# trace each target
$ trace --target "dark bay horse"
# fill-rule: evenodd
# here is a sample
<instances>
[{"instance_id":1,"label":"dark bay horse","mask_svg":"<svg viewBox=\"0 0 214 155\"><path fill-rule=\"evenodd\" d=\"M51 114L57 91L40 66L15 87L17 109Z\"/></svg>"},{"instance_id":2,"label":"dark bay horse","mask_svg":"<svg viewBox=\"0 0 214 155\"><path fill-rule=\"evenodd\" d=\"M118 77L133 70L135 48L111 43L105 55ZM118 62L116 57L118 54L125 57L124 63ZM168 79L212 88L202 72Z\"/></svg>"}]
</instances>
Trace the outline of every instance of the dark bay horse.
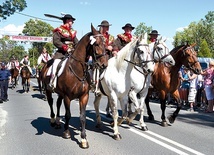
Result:
<instances>
[{"instance_id":1,"label":"dark bay horse","mask_svg":"<svg viewBox=\"0 0 214 155\"><path fill-rule=\"evenodd\" d=\"M23 66L21 70L20 75L22 79L22 81L23 91L28 93L29 92L30 84L30 80L31 74L27 66Z\"/></svg>"},{"instance_id":2,"label":"dark bay horse","mask_svg":"<svg viewBox=\"0 0 214 155\"><path fill-rule=\"evenodd\" d=\"M195 44L192 45L181 45L177 47L174 48L170 53L174 59L175 61L175 65L170 67L166 67L165 65L161 63L157 63L155 67L155 70L152 77L152 82L151 82L154 88L159 94L160 101L162 113L161 118L162 120L161 125L165 127L165 126L169 126L168 125L165 118L166 101L166 97L168 93L172 94L172 95L175 99L177 103L178 104L176 109L173 114L168 117L170 123L174 123L175 120L179 112L182 107L182 103L179 94L178 89L180 85L179 73L178 72L182 65L183 65L194 72L194 73L199 74L201 73L201 68L200 63L199 63L197 58L197 54L194 50L194 48ZM154 120L154 117L151 111L149 104L149 96L151 92L151 89L147 95L145 102L146 103L147 111L150 120Z\"/></svg>"},{"instance_id":3,"label":"dark bay horse","mask_svg":"<svg viewBox=\"0 0 214 155\"><path fill-rule=\"evenodd\" d=\"M53 110L53 103L52 92L46 88L49 83L50 77L46 76L47 69L49 63L43 67L42 72L42 79L45 84L46 94L48 102L51 112L50 117L51 115L51 125L59 124L60 117L59 113L62 100L64 98L65 116L65 123L64 127L63 138L67 139L71 137L69 129L69 121L71 117L70 104L71 100L75 99L79 99L79 104L81 128L81 137L80 148L88 148L89 146L88 142L86 138L86 132L85 128L86 124L86 106L88 102L89 97L90 81L90 77L88 71L89 68L87 63L90 55L94 62L101 67L105 67L107 65L107 61L104 44L104 40L102 35L94 28L91 23L91 32L84 35L78 43L74 52L70 54L65 65L64 71L62 73L57 79L57 84L54 90L58 95L57 104L57 118L55 118L55 114Z\"/></svg>"},{"instance_id":4,"label":"dark bay horse","mask_svg":"<svg viewBox=\"0 0 214 155\"><path fill-rule=\"evenodd\" d=\"M10 68L11 76L11 80L12 88L11 86L12 89L16 87L18 80L19 70L14 66L12 66L11 70Z\"/></svg>"}]
</instances>

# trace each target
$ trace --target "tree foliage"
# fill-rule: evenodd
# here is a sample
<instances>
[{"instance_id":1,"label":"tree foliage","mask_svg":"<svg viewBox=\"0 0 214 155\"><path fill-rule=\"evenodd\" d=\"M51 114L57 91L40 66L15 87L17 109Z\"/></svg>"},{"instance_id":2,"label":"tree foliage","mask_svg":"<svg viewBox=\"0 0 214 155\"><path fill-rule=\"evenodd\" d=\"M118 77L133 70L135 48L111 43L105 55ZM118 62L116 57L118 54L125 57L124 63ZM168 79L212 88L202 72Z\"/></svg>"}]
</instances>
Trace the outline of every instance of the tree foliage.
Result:
<instances>
[{"instance_id":1,"label":"tree foliage","mask_svg":"<svg viewBox=\"0 0 214 155\"><path fill-rule=\"evenodd\" d=\"M214 11L209 11L207 15L206 14L205 19L202 19L198 22L194 22L190 23L190 25L182 31L178 32L177 31L175 37L174 35L174 40L173 44L175 47L179 45L183 44L187 42L190 44L195 43L197 44L199 51L199 55L197 56L210 57L214 57ZM209 53L208 51L207 49L209 49ZM203 47L200 46L204 45L203 46ZM206 53L203 53L204 52Z\"/></svg>"},{"instance_id":2,"label":"tree foliage","mask_svg":"<svg viewBox=\"0 0 214 155\"><path fill-rule=\"evenodd\" d=\"M140 23L135 29L135 33L134 31L135 36L138 36L147 32L148 33L150 33L152 29L151 25L150 27L149 27L144 24L146 23Z\"/></svg>"},{"instance_id":3,"label":"tree foliage","mask_svg":"<svg viewBox=\"0 0 214 155\"><path fill-rule=\"evenodd\" d=\"M0 60L4 62L7 62L13 57L17 58L18 60L22 60L20 59L27 53L24 50L24 46L22 45L18 45L17 42L8 40L8 38L6 37L2 37L4 38L0 39Z\"/></svg>"},{"instance_id":4,"label":"tree foliage","mask_svg":"<svg viewBox=\"0 0 214 155\"><path fill-rule=\"evenodd\" d=\"M35 36L46 37L52 37L52 33L53 27L49 24L40 20L35 20L31 19L27 22L26 22L24 27L23 32L22 30L23 35ZM42 51L42 48L45 46L49 54L52 54L54 50L54 47L52 43L48 43L40 42L42 43L37 42L33 42L35 43L32 43L32 48L29 49L28 54L29 52L29 57L32 65L36 65L38 63L36 63L39 56Z\"/></svg>"},{"instance_id":5,"label":"tree foliage","mask_svg":"<svg viewBox=\"0 0 214 155\"><path fill-rule=\"evenodd\" d=\"M16 11L20 12L24 10L27 6L26 0L4 0L6 1L1 4L3 5L0 5L0 19L7 19L8 16L9 18L9 16L14 14Z\"/></svg>"}]
</instances>

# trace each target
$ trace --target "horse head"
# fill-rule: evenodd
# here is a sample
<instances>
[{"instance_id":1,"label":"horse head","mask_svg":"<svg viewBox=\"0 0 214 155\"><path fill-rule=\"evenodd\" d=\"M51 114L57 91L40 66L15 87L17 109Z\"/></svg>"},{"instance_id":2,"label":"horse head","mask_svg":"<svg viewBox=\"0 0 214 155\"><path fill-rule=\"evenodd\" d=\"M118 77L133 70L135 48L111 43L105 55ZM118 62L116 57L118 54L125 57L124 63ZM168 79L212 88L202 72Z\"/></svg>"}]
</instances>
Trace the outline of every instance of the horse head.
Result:
<instances>
[{"instance_id":1,"label":"horse head","mask_svg":"<svg viewBox=\"0 0 214 155\"><path fill-rule=\"evenodd\" d=\"M144 73L149 73L154 72L154 68L155 64L150 51L147 39L148 36L146 32L144 35L142 34L138 37L135 49L135 53L137 53L137 55L139 62L140 66L144 71Z\"/></svg>"},{"instance_id":2,"label":"horse head","mask_svg":"<svg viewBox=\"0 0 214 155\"><path fill-rule=\"evenodd\" d=\"M105 49L104 38L102 34L100 34L100 32L95 29L91 23L91 31L89 41L90 41L90 45L88 46L92 47L88 49L90 49L88 55L89 53L90 57L91 55L94 62L94 65L97 67L102 68L106 68L108 63L108 59Z\"/></svg>"},{"instance_id":3,"label":"horse head","mask_svg":"<svg viewBox=\"0 0 214 155\"><path fill-rule=\"evenodd\" d=\"M185 46L182 51L183 51L183 57L187 58L183 60L186 60L183 62L186 67L191 70L196 74L200 74L202 69L197 57L197 53L194 49L194 46L197 44L193 43L195 44L187 45L189 44L185 45Z\"/></svg>"},{"instance_id":4,"label":"horse head","mask_svg":"<svg viewBox=\"0 0 214 155\"><path fill-rule=\"evenodd\" d=\"M150 44L150 48L153 54L153 55L155 62L162 62L167 66L173 66L175 65L175 61L174 59L170 53L170 52L167 46L166 45L165 41L167 40L165 38L164 40L161 36L157 41Z\"/></svg>"}]
</instances>

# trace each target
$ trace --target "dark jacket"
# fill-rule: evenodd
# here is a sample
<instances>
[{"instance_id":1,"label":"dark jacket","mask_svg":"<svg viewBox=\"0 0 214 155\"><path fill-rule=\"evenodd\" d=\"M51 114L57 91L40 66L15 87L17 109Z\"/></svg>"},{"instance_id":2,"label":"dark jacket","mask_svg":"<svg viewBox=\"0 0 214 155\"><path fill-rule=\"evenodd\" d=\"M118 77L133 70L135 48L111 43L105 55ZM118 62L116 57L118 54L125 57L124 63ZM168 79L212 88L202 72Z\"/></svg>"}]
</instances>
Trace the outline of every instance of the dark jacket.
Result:
<instances>
[{"instance_id":1,"label":"dark jacket","mask_svg":"<svg viewBox=\"0 0 214 155\"><path fill-rule=\"evenodd\" d=\"M62 47L67 46L71 49L74 50L76 46L76 45L78 42L78 40L76 36L76 31L72 30L69 31L65 29L62 28L64 27L59 27L54 30L53 37L53 43L58 50L56 52L53 58L56 59L60 59L64 57L64 55L68 52Z\"/></svg>"}]
</instances>

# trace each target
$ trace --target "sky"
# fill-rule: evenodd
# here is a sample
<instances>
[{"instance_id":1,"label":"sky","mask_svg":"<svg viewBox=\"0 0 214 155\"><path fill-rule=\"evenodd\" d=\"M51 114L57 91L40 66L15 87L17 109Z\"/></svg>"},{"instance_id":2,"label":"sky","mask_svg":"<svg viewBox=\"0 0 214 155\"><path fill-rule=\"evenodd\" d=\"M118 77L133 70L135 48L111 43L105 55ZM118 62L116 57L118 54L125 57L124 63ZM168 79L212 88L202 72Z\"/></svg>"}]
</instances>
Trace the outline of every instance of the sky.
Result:
<instances>
[{"instance_id":1,"label":"sky","mask_svg":"<svg viewBox=\"0 0 214 155\"><path fill-rule=\"evenodd\" d=\"M192 22L197 22L201 19L204 19L208 12L209 11L214 11L214 0L155 0L151 1L147 0L107 0L105 1L99 0L33 0L26 0L27 4L27 8L20 13L22 14L16 13L8 17L6 20L0 20L0 35L18 35L22 31L24 24L34 17L39 19L43 19L43 21L48 23L55 28L61 25L63 23L61 21L53 18L49 18L44 16L44 14L50 14L58 16L61 16L61 12L67 13L72 15L76 19L73 25L73 29L77 30L77 36L80 40L82 36L90 31L91 23L96 28L100 24L102 20L107 20L111 24L110 28L109 33L116 37L117 34L123 33L122 27L127 23L131 23L133 27L137 27L140 23L145 23L145 25L153 29L157 30L162 37L167 38L167 45L171 51L173 47L171 44L176 33L176 31L179 31L186 27ZM0 6L4 1L6 0L0 0ZM135 31L133 29L133 34Z\"/></svg>"}]
</instances>

